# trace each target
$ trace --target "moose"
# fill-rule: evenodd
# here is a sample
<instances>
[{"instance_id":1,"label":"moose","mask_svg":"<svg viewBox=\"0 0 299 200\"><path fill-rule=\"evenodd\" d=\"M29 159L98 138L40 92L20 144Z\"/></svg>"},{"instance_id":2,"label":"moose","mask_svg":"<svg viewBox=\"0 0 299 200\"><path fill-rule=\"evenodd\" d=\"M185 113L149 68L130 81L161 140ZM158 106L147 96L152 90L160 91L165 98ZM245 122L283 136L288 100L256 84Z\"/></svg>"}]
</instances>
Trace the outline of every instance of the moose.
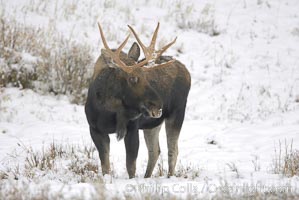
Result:
<instances>
[{"instance_id":1,"label":"moose","mask_svg":"<svg viewBox=\"0 0 299 200\"><path fill-rule=\"evenodd\" d=\"M109 133L117 133L117 139L120 140L124 138L126 153L126 166L129 178L134 178L136 170L136 162L139 146L139 129L143 129L145 141L148 151L148 160L145 178L150 178L160 153L159 138L159 133L162 123L165 122L168 152L168 177L174 175L178 152L178 139L184 119L187 99L191 83L191 79L190 74L185 66L180 62L169 56L161 56L169 47L175 43L176 38L171 42L159 50L155 50L155 45L159 26L159 22L152 36L151 44L147 47L142 43L134 29L130 26L128 26L135 37L138 43L134 42L127 54L122 51L128 40L130 35L127 36L123 43L116 49L110 49L106 41L101 25L98 24L102 41L104 46L99 57L95 63L93 76L88 91L88 95L85 106L85 111L90 131L91 137L99 153L103 175L110 173L110 163L109 159L110 143ZM144 54L145 58L140 60L140 46Z\"/></svg>"}]
</instances>

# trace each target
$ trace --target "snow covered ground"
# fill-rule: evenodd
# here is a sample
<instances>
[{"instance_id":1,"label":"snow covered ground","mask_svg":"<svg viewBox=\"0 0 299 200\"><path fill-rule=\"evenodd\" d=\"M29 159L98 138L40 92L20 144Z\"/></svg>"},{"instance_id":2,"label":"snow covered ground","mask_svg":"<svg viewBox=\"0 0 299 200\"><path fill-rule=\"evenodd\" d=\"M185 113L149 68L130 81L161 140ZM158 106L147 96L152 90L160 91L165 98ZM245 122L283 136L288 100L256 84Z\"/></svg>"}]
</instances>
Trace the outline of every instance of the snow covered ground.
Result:
<instances>
[{"instance_id":1,"label":"snow covered ground","mask_svg":"<svg viewBox=\"0 0 299 200\"><path fill-rule=\"evenodd\" d=\"M209 198L224 194L234 196L259 192L283 191L283 194L299 194L299 177L275 174L275 160L286 151L291 152L299 148L299 2L295 0L263 0L251 1L247 0L197 1L121 1L116 0L94 1L56 1L29 0L20 2L16 0L6 2L1 1L0 14L9 17L13 17L21 23L51 31L62 32L67 38L91 45L94 50L94 60L98 56L102 45L100 41L96 23L101 22L110 46L117 46L128 32L127 24L131 25L140 33L142 40L148 41L157 22L161 23L158 40L160 47L178 35L177 44L166 53L175 57L186 65L192 75L192 86L189 97L186 118L179 141L179 155L177 167L177 177L166 178L165 173L167 166L167 153L165 132L162 128L160 135L161 157L158 162L152 179L142 179L146 169L147 153L142 133L137 167L137 178L129 180L126 172L124 144L111 135L111 159L113 174L110 178L97 176L99 160L90 138L83 106L70 104L66 96L42 95L32 91L13 88L0 88L0 189L5 195L9 191L19 192L21 196L30 193L30 198L43 194L49 198L84 199L108 196L122 198L130 197L144 198L148 195L156 195L160 198L174 196L178 198L190 197ZM56 157L50 167L32 167L32 158L47 155L47 150L54 144L62 148L62 155ZM128 42L133 43L133 36Z\"/></svg>"}]
</instances>

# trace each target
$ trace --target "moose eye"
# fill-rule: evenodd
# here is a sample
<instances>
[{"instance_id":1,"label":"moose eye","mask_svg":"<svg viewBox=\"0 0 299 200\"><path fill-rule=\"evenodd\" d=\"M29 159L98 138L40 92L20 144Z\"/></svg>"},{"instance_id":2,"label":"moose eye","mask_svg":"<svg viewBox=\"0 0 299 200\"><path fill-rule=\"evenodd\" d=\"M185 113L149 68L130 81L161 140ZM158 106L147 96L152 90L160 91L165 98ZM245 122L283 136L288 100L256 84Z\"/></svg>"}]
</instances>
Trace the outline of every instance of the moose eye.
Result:
<instances>
[{"instance_id":1,"label":"moose eye","mask_svg":"<svg viewBox=\"0 0 299 200\"><path fill-rule=\"evenodd\" d=\"M129 82L133 84L137 84L138 82L138 77L130 77L129 80Z\"/></svg>"}]
</instances>

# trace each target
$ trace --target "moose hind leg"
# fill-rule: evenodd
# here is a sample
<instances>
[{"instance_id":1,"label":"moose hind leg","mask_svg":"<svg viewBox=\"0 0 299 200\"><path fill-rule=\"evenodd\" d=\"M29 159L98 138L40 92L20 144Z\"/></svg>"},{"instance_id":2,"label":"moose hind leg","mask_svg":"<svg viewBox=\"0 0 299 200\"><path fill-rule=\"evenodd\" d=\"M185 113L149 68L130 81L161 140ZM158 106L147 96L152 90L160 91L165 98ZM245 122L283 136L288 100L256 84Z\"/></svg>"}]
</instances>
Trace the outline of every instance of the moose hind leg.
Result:
<instances>
[{"instance_id":1,"label":"moose hind leg","mask_svg":"<svg viewBox=\"0 0 299 200\"><path fill-rule=\"evenodd\" d=\"M184 112L181 112L181 113L175 116L165 120L166 132L167 136L168 156L168 164L169 168L168 173L168 177L173 176L175 171L176 161L177 163L178 149L178 140L181 128L183 123L184 117Z\"/></svg>"},{"instance_id":2,"label":"moose hind leg","mask_svg":"<svg viewBox=\"0 0 299 200\"><path fill-rule=\"evenodd\" d=\"M148 178L151 177L152 173L158 158L160 154L159 138L159 134L161 127L161 125L158 126L152 129L144 129L144 136L148 151L148 160L146 172L144 178Z\"/></svg>"},{"instance_id":3,"label":"moose hind leg","mask_svg":"<svg viewBox=\"0 0 299 200\"><path fill-rule=\"evenodd\" d=\"M138 129L135 127L132 128L129 124L128 129L128 131L124 139L126 151L126 166L128 174L130 179L135 177L136 167L136 160L138 155L139 145L139 138Z\"/></svg>"},{"instance_id":4,"label":"moose hind leg","mask_svg":"<svg viewBox=\"0 0 299 200\"><path fill-rule=\"evenodd\" d=\"M90 131L92 139L99 153L99 156L101 161L102 173L103 175L111 173L110 172L110 162L109 158L110 146L110 139L108 135L109 134L104 134L96 132L97 131L92 128L90 128Z\"/></svg>"}]
</instances>

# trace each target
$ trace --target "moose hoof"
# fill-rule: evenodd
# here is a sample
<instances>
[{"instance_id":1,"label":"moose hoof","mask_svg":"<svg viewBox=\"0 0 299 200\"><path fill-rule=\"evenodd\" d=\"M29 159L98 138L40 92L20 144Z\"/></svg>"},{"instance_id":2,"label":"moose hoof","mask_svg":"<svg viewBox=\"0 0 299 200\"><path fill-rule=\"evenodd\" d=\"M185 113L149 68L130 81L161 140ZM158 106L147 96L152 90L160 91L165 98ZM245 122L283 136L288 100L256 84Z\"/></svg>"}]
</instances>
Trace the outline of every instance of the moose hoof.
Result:
<instances>
[{"instance_id":1,"label":"moose hoof","mask_svg":"<svg viewBox=\"0 0 299 200\"><path fill-rule=\"evenodd\" d=\"M145 173L144 178L151 178L151 175L146 174Z\"/></svg>"},{"instance_id":2,"label":"moose hoof","mask_svg":"<svg viewBox=\"0 0 299 200\"><path fill-rule=\"evenodd\" d=\"M129 179L131 179L135 178L135 175L129 175Z\"/></svg>"}]
</instances>

